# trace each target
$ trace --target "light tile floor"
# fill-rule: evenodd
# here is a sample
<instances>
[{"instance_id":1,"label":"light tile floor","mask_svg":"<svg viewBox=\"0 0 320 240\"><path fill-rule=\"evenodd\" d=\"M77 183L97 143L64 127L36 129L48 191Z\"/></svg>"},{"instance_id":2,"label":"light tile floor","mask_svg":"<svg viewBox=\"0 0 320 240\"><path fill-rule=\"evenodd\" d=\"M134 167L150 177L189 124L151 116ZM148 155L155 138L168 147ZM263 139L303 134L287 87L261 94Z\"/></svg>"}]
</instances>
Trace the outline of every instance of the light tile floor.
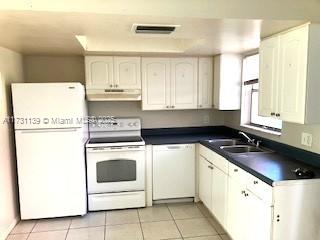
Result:
<instances>
[{"instance_id":1,"label":"light tile floor","mask_svg":"<svg viewBox=\"0 0 320 240\"><path fill-rule=\"evenodd\" d=\"M49 219L42 220L22 221L13 229L7 240L163 240L167 239L174 240L231 240L224 230L201 203L177 203L173 204L166 204L156 205L152 207L135 209L94 212L90 213L82 217L76 217Z\"/></svg>"}]
</instances>

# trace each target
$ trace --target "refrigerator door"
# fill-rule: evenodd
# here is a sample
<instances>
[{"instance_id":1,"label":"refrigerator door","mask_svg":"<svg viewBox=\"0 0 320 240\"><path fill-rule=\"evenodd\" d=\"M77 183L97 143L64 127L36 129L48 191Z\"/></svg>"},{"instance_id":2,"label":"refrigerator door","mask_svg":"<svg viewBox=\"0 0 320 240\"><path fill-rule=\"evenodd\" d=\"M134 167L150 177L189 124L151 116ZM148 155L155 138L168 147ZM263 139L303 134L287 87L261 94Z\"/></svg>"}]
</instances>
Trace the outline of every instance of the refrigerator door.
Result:
<instances>
[{"instance_id":1,"label":"refrigerator door","mask_svg":"<svg viewBox=\"0 0 320 240\"><path fill-rule=\"evenodd\" d=\"M81 121L85 114L86 105L85 104L85 96L84 87L79 83L17 83L12 85L13 108L15 120L15 129L37 129L60 128L67 128L82 127L82 123L77 120Z\"/></svg>"},{"instance_id":2,"label":"refrigerator door","mask_svg":"<svg viewBox=\"0 0 320 240\"><path fill-rule=\"evenodd\" d=\"M85 136L82 129L74 129L44 130L15 130L18 176L21 219L32 219L79 215L85 215L87 208L87 202L85 168L85 150L84 146Z\"/></svg>"}]
</instances>

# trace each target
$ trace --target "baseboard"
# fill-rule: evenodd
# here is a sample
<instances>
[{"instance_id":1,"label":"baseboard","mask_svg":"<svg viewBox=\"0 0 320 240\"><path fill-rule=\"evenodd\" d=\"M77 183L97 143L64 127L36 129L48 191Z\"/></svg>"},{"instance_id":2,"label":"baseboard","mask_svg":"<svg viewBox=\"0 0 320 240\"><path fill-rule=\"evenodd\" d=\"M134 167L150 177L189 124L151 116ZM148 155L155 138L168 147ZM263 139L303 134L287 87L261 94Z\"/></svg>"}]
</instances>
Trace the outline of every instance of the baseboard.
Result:
<instances>
[{"instance_id":1,"label":"baseboard","mask_svg":"<svg viewBox=\"0 0 320 240\"><path fill-rule=\"evenodd\" d=\"M5 240L12 230L16 225L19 221L19 217L17 216L7 228L2 232L0 232L0 240Z\"/></svg>"}]
</instances>

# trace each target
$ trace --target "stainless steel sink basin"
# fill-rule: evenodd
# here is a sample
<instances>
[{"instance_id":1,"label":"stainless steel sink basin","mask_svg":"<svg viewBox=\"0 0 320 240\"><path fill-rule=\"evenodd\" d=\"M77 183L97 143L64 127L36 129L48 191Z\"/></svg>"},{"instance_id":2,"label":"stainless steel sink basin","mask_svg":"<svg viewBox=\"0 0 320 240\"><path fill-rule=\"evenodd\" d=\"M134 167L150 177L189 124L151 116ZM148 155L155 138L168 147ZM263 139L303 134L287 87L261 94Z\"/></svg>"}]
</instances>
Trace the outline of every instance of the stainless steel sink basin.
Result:
<instances>
[{"instance_id":1,"label":"stainless steel sink basin","mask_svg":"<svg viewBox=\"0 0 320 240\"><path fill-rule=\"evenodd\" d=\"M229 146L242 145L246 144L244 142L239 140L240 139L217 139L213 140L209 140L208 142L215 145L220 147L221 146Z\"/></svg>"},{"instance_id":2,"label":"stainless steel sink basin","mask_svg":"<svg viewBox=\"0 0 320 240\"><path fill-rule=\"evenodd\" d=\"M249 145L237 145L235 146L221 146L220 148L230 153L240 154L243 153L263 153L270 152L261 148Z\"/></svg>"}]
</instances>

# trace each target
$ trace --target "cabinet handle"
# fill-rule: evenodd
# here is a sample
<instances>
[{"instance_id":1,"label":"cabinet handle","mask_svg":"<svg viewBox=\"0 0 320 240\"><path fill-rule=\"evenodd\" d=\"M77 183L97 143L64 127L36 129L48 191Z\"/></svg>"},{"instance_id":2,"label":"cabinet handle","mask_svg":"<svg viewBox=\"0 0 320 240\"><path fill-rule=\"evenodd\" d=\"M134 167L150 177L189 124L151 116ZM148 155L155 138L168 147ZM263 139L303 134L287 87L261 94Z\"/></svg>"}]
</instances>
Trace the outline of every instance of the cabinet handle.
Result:
<instances>
[{"instance_id":1,"label":"cabinet handle","mask_svg":"<svg viewBox=\"0 0 320 240\"><path fill-rule=\"evenodd\" d=\"M248 197L250 195L247 193L245 193L245 197Z\"/></svg>"},{"instance_id":2,"label":"cabinet handle","mask_svg":"<svg viewBox=\"0 0 320 240\"><path fill-rule=\"evenodd\" d=\"M277 112L276 117L280 117L280 114L278 113Z\"/></svg>"},{"instance_id":3,"label":"cabinet handle","mask_svg":"<svg viewBox=\"0 0 320 240\"><path fill-rule=\"evenodd\" d=\"M208 168L210 169L214 169L212 168L214 167L209 165Z\"/></svg>"},{"instance_id":4,"label":"cabinet handle","mask_svg":"<svg viewBox=\"0 0 320 240\"><path fill-rule=\"evenodd\" d=\"M119 86L117 84L113 86L117 88Z\"/></svg>"},{"instance_id":5,"label":"cabinet handle","mask_svg":"<svg viewBox=\"0 0 320 240\"><path fill-rule=\"evenodd\" d=\"M273 112L272 111L270 115L272 116L275 116L275 113Z\"/></svg>"},{"instance_id":6,"label":"cabinet handle","mask_svg":"<svg viewBox=\"0 0 320 240\"><path fill-rule=\"evenodd\" d=\"M244 189L242 192L241 190L241 194L245 194L245 193Z\"/></svg>"},{"instance_id":7,"label":"cabinet handle","mask_svg":"<svg viewBox=\"0 0 320 240\"><path fill-rule=\"evenodd\" d=\"M175 108L175 106L171 106L171 108Z\"/></svg>"},{"instance_id":8,"label":"cabinet handle","mask_svg":"<svg viewBox=\"0 0 320 240\"><path fill-rule=\"evenodd\" d=\"M202 105L199 105L199 108L202 108Z\"/></svg>"},{"instance_id":9,"label":"cabinet handle","mask_svg":"<svg viewBox=\"0 0 320 240\"><path fill-rule=\"evenodd\" d=\"M112 89L113 85L112 84L109 85Z\"/></svg>"},{"instance_id":10,"label":"cabinet handle","mask_svg":"<svg viewBox=\"0 0 320 240\"><path fill-rule=\"evenodd\" d=\"M258 181L255 181L252 183L257 184L258 184Z\"/></svg>"},{"instance_id":11,"label":"cabinet handle","mask_svg":"<svg viewBox=\"0 0 320 240\"><path fill-rule=\"evenodd\" d=\"M234 172L238 172L238 169L234 169Z\"/></svg>"},{"instance_id":12,"label":"cabinet handle","mask_svg":"<svg viewBox=\"0 0 320 240\"><path fill-rule=\"evenodd\" d=\"M169 106L166 106L166 108L169 108Z\"/></svg>"}]
</instances>

